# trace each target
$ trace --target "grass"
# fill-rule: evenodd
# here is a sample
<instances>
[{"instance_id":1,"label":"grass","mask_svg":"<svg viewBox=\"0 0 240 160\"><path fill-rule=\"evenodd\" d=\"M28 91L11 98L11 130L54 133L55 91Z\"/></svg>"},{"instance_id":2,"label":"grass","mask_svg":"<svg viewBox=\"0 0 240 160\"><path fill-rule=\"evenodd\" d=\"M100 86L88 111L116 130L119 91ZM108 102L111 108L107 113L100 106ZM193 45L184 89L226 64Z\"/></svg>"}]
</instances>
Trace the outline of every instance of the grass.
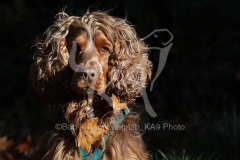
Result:
<instances>
[{"instance_id":1,"label":"grass","mask_svg":"<svg viewBox=\"0 0 240 160\"><path fill-rule=\"evenodd\" d=\"M170 153L166 154L164 154L161 150L157 150L157 152L154 157L154 160L218 160L215 158L216 159L211 158L214 156L210 156L210 157L206 159L207 158L202 158L202 156L196 157L198 156L187 155L185 150L184 150L180 153L174 152L176 151L171 151Z\"/></svg>"}]
</instances>

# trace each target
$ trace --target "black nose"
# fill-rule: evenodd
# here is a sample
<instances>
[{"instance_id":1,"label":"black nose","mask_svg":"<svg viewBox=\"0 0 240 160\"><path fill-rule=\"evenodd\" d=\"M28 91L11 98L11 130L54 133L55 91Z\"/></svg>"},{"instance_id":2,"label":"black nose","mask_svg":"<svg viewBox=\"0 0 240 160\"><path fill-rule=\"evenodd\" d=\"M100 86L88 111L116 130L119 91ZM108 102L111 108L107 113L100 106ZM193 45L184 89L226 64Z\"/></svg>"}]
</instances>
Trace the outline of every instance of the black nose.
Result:
<instances>
[{"instance_id":1,"label":"black nose","mask_svg":"<svg viewBox=\"0 0 240 160\"><path fill-rule=\"evenodd\" d=\"M97 71L94 69L83 69L81 73L82 78L85 80L87 80L94 81L94 80L97 76Z\"/></svg>"}]
</instances>

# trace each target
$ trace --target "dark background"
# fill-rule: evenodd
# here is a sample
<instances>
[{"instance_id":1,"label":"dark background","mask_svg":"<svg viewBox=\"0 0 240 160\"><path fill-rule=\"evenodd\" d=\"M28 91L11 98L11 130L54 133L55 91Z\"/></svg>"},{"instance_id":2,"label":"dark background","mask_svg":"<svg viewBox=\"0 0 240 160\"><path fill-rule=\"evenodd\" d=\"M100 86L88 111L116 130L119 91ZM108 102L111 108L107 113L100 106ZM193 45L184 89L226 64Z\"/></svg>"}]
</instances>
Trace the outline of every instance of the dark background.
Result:
<instances>
[{"instance_id":1,"label":"dark background","mask_svg":"<svg viewBox=\"0 0 240 160\"><path fill-rule=\"evenodd\" d=\"M70 14L79 16L86 11L89 6L93 6L90 10L110 10L111 15L122 18L126 17L134 25L140 37L143 37L155 29L167 28L174 35L173 46L170 51L165 67L155 84L153 92L147 92L151 103L158 115L156 118L151 118L143 108L141 123L161 124L168 123L173 125L180 124L185 126L185 130L181 131L167 130L146 130L143 136L148 148L154 157L161 157L157 149L167 153L172 151L179 152L185 150L186 154L206 157L218 157L225 160L240 160L240 117L239 112L240 98L239 94L240 88L240 55L239 51L240 33L240 1L220 0L216 1L208 0L155 1L142 0L136 1L130 0L114 1L85 1L75 0L67 2L63 0L55 0L51 1L43 0L32 1L28 0L1 0L0 5L0 13L1 17L0 24L0 49L1 53L0 64L0 85L1 89L0 96L0 137L8 136L7 142L0 138L0 146L10 146L5 149L0 148L0 159L40 159L46 149L47 141L43 141L44 133L52 129L57 121L56 112L37 96L28 80L29 70L32 60L34 40L46 30L52 23L54 19L54 15L67 5L66 12ZM153 50L150 54L150 59L154 64L154 76L158 65L159 53ZM162 47L160 43L169 39L167 35L161 34L158 40L150 41L151 45ZM19 152L18 146L23 143L28 144L29 148L24 148L25 154ZM143 107L142 98L138 98L139 105Z\"/></svg>"}]
</instances>

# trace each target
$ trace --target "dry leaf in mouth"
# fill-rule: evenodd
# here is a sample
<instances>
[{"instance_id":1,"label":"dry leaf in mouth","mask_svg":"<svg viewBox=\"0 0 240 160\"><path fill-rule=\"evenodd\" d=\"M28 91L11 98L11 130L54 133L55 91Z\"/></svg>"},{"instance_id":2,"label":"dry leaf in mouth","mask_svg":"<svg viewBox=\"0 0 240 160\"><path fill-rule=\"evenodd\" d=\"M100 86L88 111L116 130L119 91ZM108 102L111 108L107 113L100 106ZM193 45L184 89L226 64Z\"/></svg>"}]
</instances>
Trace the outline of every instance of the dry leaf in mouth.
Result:
<instances>
[{"instance_id":1,"label":"dry leaf in mouth","mask_svg":"<svg viewBox=\"0 0 240 160\"><path fill-rule=\"evenodd\" d=\"M99 141L101 141L101 137L104 133L108 132L108 130L99 126L98 125L98 121L100 121L96 118L90 118L85 121L80 128L79 133L77 136L78 147L82 146L82 149L87 150L91 155L91 151L92 145L96 146L96 144L100 144Z\"/></svg>"}]
</instances>

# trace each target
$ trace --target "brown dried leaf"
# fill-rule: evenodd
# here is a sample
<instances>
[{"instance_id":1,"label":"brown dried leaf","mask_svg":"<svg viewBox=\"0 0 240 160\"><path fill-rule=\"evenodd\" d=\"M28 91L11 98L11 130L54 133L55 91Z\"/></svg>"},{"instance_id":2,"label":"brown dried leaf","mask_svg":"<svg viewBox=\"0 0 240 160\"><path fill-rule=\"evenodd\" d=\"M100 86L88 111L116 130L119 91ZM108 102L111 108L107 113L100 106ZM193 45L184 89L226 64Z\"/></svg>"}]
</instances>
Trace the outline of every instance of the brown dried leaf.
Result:
<instances>
[{"instance_id":1,"label":"brown dried leaf","mask_svg":"<svg viewBox=\"0 0 240 160\"><path fill-rule=\"evenodd\" d=\"M113 94L112 93L112 98L111 96L113 103L113 109L115 114L117 111L118 111L127 107L127 104L125 103L120 103L117 97Z\"/></svg>"},{"instance_id":2,"label":"brown dried leaf","mask_svg":"<svg viewBox=\"0 0 240 160\"><path fill-rule=\"evenodd\" d=\"M16 150L17 149L19 153L23 153L26 157L27 156L30 150L32 142L32 137L29 135L28 135L25 142L22 143L16 146Z\"/></svg>"},{"instance_id":3,"label":"brown dried leaf","mask_svg":"<svg viewBox=\"0 0 240 160\"><path fill-rule=\"evenodd\" d=\"M7 136L2 136L4 137L0 137L0 152L7 150L7 148L14 144L14 141L13 140L9 140L8 141Z\"/></svg>"},{"instance_id":4,"label":"brown dried leaf","mask_svg":"<svg viewBox=\"0 0 240 160\"><path fill-rule=\"evenodd\" d=\"M80 129L79 133L77 137L78 147L80 147L80 146L85 150L87 150L91 155L91 148L94 144L99 142L101 139L101 135L104 133L108 132L108 130L99 126L98 125L98 121L100 120L93 118L89 119L87 119L82 125L80 128Z\"/></svg>"}]
</instances>

